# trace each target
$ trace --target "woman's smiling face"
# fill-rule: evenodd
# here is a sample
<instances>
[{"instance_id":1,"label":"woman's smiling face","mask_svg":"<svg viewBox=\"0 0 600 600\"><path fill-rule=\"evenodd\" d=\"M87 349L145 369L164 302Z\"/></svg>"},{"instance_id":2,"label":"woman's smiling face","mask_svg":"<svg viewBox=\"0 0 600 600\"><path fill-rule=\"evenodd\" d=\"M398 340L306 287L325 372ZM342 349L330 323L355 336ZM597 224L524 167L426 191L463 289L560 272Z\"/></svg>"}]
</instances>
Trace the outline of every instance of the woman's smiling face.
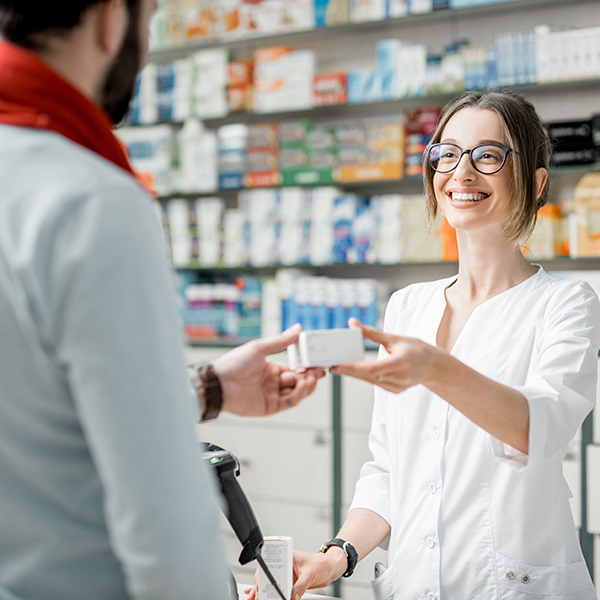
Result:
<instances>
[{"instance_id":1,"label":"woman's smiling face","mask_svg":"<svg viewBox=\"0 0 600 600\"><path fill-rule=\"evenodd\" d=\"M510 153L503 168L495 174L489 175L479 173L470 162L468 154L463 155L457 167L449 173L435 173L433 180L435 195L439 208L452 226L458 230L473 231L477 230L502 227L512 211L512 174L512 153ZM499 116L493 110L470 108L464 108L455 114L448 122L441 137L441 142L455 144L463 149L470 149L485 143L508 146L502 128Z\"/></svg>"}]
</instances>

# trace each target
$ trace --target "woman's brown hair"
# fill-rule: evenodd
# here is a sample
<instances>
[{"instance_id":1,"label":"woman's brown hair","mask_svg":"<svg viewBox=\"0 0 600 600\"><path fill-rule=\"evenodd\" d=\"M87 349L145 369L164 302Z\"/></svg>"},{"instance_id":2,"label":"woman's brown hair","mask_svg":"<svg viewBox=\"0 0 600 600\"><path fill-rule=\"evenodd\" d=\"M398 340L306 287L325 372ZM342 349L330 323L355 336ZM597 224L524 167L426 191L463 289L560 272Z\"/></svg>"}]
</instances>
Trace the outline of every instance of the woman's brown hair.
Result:
<instances>
[{"instance_id":1,"label":"woman's brown hair","mask_svg":"<svg viewBox=\"0 0 600 600\"><path fill-rule=\"evenodd\" d=\"M523 242L530 235L535 225L538 211L547 201L549 192L547 183L538 199L537 192L536 169L541 168L548 170L551 156L551 142L547 131L532 103L519 94L511 91L485 91L466 92L445 108L430 143L439 143L449 120L462 109L469 108L494 111L500 120L506 143L513 151L509 156L509 164L505 166L512 166L513 186L512 211L504 228L510 240ZM424 178L426 198L426 220L429 231L433 232L435 220L438 208L433 186L433 179L435 172L426 159L424 165Z\"/></svg>"}]
</instances>

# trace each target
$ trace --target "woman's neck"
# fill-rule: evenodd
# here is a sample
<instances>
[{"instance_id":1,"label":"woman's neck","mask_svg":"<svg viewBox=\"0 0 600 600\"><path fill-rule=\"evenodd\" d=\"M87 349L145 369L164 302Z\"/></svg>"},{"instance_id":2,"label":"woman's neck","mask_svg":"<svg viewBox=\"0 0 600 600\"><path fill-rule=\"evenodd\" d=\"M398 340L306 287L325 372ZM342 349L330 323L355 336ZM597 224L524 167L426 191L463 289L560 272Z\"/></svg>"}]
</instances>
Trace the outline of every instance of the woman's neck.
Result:
<instances>
[{"instance_id":1,"label":"woman's neck","mask_svg":"<svg viewBox=\"0 0 600 600\"><path fill-rule=\"evenodd\" d=\"M532 265L523 257L519 245L514 242L507 242L503 236L479 238L458 231L459 267L458 279L452 287L454 293L460 294L464 299L477 303L482 302L524 281L534 274L539 269Z\"/></svg>"}]
</instances>

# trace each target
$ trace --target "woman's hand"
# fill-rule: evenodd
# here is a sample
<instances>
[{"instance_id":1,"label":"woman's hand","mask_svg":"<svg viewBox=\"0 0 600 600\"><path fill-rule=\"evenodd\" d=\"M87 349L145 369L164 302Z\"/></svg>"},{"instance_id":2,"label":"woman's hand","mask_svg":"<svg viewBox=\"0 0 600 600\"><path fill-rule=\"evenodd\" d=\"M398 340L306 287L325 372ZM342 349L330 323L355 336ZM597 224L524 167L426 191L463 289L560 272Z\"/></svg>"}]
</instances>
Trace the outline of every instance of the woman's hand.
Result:
<instances>
[{"instance_id":1,"label":"woman's hand","mask_svg":"<svg viewBox=\"0 0 600 600\"><path fill-rule=\"evenodd\" d=\"M337 580L347 570L347 559L345 554L340 548L332 547L325 553L318 553L294 552L293 558L294 584L290 600L298 600L310 589L317 589L326 587L332 582ZM255 576L254 586L243 591L248 595L248 600L258 600L258 570Z\"/></svg>"},{"instance_id":2,"label":"woman's hand","mask_svg":"<svg viewBox=\"0 0 600 600\"><path fill-rule=\"evenodd\" d=\"M390 356L375 362L354 362L332 367L329 372L355 377L374 384L390 392L399 393L417 384L422 384L447 402L476 424L496 438L525 454L529 453L529 405L525 397L520 391L489 378L469 367L445 351L417 339L384 333L351 319L350 326L361 328L364 336L382 345Z\"/></svg>"},{"instance_id":3,"label":"woman's hand","mask_svg":"<svg viewBox=\"0 0 600 600\"><path fill-rule=\"evenodd\" d=\"M435 375L436 356L442 351L435 347L415 338L393 335L362 324L355 319L350 319L349 324L351 328L361 328L364 337L382 345L389 355L387 358L374 362L357 361L331 367L330 372L335 374L346 375L366 381L394 393L399 393L418 384L427 384Z\"/></svg>"}]
</instances>

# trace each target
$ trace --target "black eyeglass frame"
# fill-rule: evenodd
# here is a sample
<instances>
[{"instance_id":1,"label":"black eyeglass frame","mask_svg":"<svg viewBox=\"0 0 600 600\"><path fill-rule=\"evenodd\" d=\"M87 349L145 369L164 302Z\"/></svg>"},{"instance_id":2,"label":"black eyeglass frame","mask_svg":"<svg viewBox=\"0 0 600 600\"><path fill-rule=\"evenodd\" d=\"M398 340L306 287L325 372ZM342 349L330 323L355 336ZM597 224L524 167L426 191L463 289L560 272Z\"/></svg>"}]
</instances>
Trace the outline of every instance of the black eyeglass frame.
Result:
<instances>
[{"instance_id":1,"label":"black eyeglass frame","mask_svg":"<svg viewBox=\"0 0 600 600\"><path fill-rule=\"evenodd\" d=\"M471 149L463 149L455 143L435 143L427 146L426 149L427 162L435 172L445 174L449 173L458 167L463 156L463 155L468 154L471 165L480 174L491 175L498 173L505 165L509 153L514 150L501 144L489 143L479 144ZM491 147L489 146L502 149L504 153L504 158L499 168L491 172L482 172L475 164L472 156L472 152L481 147ZM434 167L430 159L431 149L439 146L452 146L458 149L460 152L456 165L448 170L439 170Z\"/></svg>"}]
</instances>

